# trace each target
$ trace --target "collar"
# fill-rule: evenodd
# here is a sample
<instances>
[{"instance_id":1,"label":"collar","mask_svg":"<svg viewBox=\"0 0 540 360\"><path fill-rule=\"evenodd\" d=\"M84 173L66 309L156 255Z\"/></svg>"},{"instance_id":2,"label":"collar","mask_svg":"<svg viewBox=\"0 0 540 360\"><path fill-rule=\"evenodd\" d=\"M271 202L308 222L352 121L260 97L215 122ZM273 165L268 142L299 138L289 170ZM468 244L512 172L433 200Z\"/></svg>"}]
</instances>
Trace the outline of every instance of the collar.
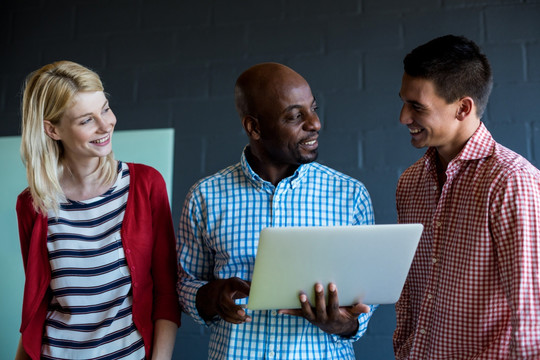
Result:
<instances>
[{"instance_id":1,"label":"collar","mask_svg":"<svg viewBox=\"0 0 540 360\"><path fill-rule=\"evenodd\" d=\"M256 173L252 169L248 162L245 154L249 146L245 146L241 156L240 164L243 173L253 186L259 189L263 189L268 190L273 192L277 187L284 187L294 189L300 184L305 177L309 170L313 166L311 163L305 164L301 164L295 171L292 175L288 177L283 179L275 186L271 183L263 179Z\"/></svg>"},{"instance_id":2,"label":"collar","mask_svg":"<svg viewBox=\"0 0 540 360\"><path fill-rule=\"evenodd\" d=\"M453 163L476 160L489 157L494 153L496 143L491 134L481 121L480 125L457 156L452 160L448 166ZM435 169L436 165L436 158L437 152L434 147L429 147L424 156L424 160L425 164L428 169Z\"/></svg>"}]
</instances>

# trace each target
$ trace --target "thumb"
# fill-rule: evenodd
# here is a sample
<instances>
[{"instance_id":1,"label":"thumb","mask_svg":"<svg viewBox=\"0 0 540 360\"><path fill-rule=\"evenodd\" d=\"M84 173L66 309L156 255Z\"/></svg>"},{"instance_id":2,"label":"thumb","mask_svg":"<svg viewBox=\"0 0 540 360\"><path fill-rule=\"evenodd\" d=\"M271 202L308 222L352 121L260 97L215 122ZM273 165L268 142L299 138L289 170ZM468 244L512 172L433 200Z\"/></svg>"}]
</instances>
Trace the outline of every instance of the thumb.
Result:
<instances>
[{"instance_id":1,"label":"thumb","mask_svg":"<svg viewBox=\"0 0 540 360\"><path fill-rule=\"evenodd\" d=\"M357 315L364 314L362 313L367 313L370 311L370 307L368 305L361 303L360 303L353 305L351 308L351 312Z\"/></svg>"}]
</instances>

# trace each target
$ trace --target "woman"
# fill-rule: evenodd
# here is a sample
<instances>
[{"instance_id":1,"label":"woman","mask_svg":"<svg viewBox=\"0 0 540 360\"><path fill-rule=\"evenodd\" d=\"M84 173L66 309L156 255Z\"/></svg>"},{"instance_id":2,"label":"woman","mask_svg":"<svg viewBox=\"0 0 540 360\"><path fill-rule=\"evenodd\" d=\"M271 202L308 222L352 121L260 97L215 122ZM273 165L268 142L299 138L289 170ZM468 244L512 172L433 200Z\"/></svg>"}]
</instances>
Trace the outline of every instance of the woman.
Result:
<instances>
[{"instance_id":1,"label":"woman","mask_svg":"<svg viewBox=\"0 0 540 360\"><path fill-rule=\"evenodd\" d=\"M110 108L99 75L74 62L60 61L45 66L29 75L24 90L22 106L22 135L21 152L26 168L29 187L20 194L17 201L17 212L22 254L26 277L22 312L21 337L16 358L143 359L171 359L177 329L180 324L180 310L176 293L176 259L174 231L164 180L156 170L148 166L115 161L112 151L112 137L116 119Z\"/></svg>"}]
</instances>

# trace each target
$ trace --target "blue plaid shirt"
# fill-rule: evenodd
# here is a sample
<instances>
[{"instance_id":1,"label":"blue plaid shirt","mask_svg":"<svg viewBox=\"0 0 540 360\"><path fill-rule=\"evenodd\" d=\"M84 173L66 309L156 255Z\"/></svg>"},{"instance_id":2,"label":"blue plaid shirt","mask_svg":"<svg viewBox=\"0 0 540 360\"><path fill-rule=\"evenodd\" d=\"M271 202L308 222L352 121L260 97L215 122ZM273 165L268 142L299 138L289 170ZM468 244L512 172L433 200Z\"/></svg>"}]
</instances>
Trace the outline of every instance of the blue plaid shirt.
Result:
<instances>
[{"instance_id":1,"label":"blue plaid shirt","mask_svg":"<svg viewBox=\"0 0 540 360\"><path fill-rule=\"evenodd\" d=\"M370 197L362 183L350 177L317 163L301 165L292 176L282 180L277 186L261 179L250 167L243 153L240 162L202 180L192 187L186 198L181 218L178 236L178 256L181 267L179 274L178 291L183 309L199 323L208 325L212 330L209 348L209 359L354 359L353 342L363 335L375 307L367 314L359 316L359 329L356 335L350 338L327 334L301 317L279 314L275 311L246 311L252 318L251 322L238 325L225 322L218 317L207 324L198 314L195 303L197 290L211 280L236 277L251 281L260 230L266 227L354 225L375 223Z\"/></svg>"}]
</instances>

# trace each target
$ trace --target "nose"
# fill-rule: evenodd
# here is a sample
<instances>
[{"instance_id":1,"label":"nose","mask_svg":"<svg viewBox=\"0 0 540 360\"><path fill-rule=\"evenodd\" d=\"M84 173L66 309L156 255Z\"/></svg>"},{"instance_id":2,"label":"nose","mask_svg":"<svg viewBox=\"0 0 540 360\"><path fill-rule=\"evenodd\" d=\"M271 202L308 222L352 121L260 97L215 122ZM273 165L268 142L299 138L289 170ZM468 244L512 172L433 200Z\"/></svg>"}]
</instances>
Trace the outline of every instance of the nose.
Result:
<instances>
[{"instance_id":1,"label":"nose","mask_svg":"<svg viewBox=\"0 0 540 360\"><path fill-rule=\"evenodd\" d=\"M96 118L97 126L98 124L98 129L103 132L110 132L114 127L116 122L116 118L113 116L107 116L110 114L108 114L104 116L103 115Z\"/></svg>"},{"instance_id":2,"label":"nose","mask_svg":"<svg viewBox=\"0 0 540 360\"><path fill-rule=\"evenodd\" d=\"M105 118L101 117L100 117L96 120L98 127L99 131L106 132L111 128L110 122Z\"/></svg>"},{"instance_id":3,"label":"nose","mask_svg":"<svg viewBox=\"0 0 540 360\"><path fill-rule=\"evenodd\" d=\"M400 114L400 116L399 120L401 124L406 125L413 123L410 115L410 111L407 104L403 104Z\"/></svg>"},{"instance_id":4,"label":"nose","mask_svg":"<svg viewBox=\"0 0 540 360\"><path fill-rule=\"evenodd\" d=\"M321 123L318 115L316 112L312 112L309 116L306 117L306 121L304 123L304 130L309 131L314 131L319 132L321 128Z\"/></svg>"}]
</instances>

